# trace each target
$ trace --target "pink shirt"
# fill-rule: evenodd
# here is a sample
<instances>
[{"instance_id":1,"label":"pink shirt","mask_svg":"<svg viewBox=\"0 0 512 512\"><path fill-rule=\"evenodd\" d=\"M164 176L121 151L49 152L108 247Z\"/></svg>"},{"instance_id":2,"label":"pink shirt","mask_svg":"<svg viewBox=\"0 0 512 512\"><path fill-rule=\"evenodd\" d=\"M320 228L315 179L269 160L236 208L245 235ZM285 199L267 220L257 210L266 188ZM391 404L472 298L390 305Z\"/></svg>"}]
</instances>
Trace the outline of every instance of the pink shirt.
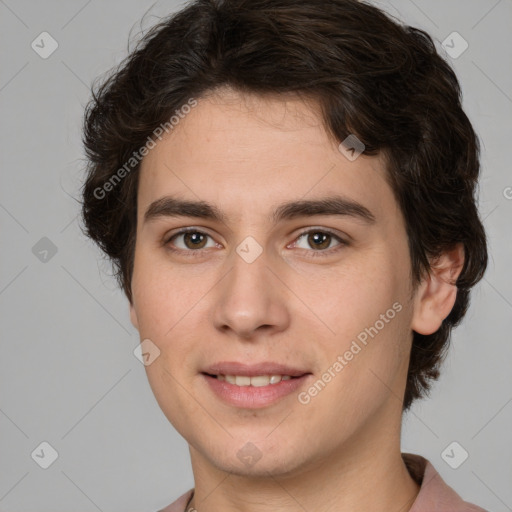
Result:
<instances>
[{"instance_id":1,"label":"pink shirt","mask_svg":"<svg viewBox=\"0 0 512 512\"><path fill-rule=\"evenodd\" d=\"M402 456L412 477L415 479L420 486L419 494L408 512L487 512L482 508L464 501L453 489L444 482L438 473L428 460L418 455L404 453ZM185 512L185 507L191 497L193 489L190 489L171 504L158 512Z\"/></svg>"}]
</instances>

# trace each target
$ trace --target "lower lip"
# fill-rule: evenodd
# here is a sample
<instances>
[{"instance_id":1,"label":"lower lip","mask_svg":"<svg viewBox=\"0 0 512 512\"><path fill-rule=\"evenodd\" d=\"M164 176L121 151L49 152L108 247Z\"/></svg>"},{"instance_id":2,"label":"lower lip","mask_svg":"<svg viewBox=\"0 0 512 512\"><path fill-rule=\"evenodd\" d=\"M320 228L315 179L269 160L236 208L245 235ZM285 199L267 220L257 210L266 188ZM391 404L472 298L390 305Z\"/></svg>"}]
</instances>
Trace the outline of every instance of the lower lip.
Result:
<instances>
[{"instance_id":1,"label":"lower lip","mask_svg":"<svg viewBox=\"0 0 512 512\"><path fill-rule=\"evenodd\" d=\"M259 387L251 386L238 386L205 374L202 374L213 392L224 401L232 405L243 408L261 408L272 404L278 401L279 399L292 393L304 385L305 381L312 374L307 374L300 377L283 380L278 383Z\"/></svg>"}]
</instances>

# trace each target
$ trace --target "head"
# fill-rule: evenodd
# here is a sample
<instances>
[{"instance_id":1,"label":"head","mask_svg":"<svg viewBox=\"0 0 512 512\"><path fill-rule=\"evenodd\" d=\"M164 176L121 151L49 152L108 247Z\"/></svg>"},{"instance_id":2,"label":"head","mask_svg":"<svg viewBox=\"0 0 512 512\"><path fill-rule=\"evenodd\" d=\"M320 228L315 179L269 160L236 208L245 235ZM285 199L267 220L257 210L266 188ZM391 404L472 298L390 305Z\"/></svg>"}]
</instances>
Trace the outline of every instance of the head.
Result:
<instances>
[{"instance_id":1,"label":"head","mask_svg":"<svg viewBox=\"0 0 512 512\"><path fill-rule=\"evenodd\" d=\"M471 289L482 277L487 264L486 237L476 206L479 154L478 138L462 108L460 86L452 69L437 53L431 38L423 31L400 24L370 4L353 0L306 3L293 0L197 0L152 28L123 63L94 91L85 115L84 138L89 164L83 195L84 230L112 260L118 281L129 301L131 318L142 339L150 338L161 354L147 369L150 384L163 411L191 445L222 457L224 442L258 439L261 447L278 447L275 459L290 469L300 461L282 458L287 446L308 436L315 454L326 454L366 428L369 433L375 419L407 410L435 381L453 329L466 314ZM215 421L199 401L208 392L201 370L220 360L288 362L310 373L310 385L321 379L325 384L295 400L293 426L270 435L284 402L235 417L231 407L212 404ZM216 444L193 426L198 419L211 422ZM338 355L353 353L341 370L334 368ZM347 149L347 136L362 152L357 158ZM193 226L196 234L178 234L180 228ZM310 433L322 428L325 435L313 441ZM182 202L159 201L166 196ZM345 418L341 434L338 418ZM242 247L252 255L244 259Z\"/></svg>"}]
</instances>

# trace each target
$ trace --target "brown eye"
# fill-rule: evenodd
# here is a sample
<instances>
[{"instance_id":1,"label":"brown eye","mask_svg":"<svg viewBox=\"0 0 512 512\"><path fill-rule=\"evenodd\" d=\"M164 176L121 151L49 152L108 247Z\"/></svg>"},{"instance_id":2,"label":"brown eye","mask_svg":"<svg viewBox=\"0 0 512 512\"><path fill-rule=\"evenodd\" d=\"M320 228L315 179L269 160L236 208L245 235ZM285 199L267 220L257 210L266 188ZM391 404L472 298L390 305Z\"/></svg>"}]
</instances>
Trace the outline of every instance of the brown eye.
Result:
<instances>
[{"instance_id":1,"label":"brown eye","mask_svg":"<svg viewBox=\"0 0 512 512\"><path fill-rule=\"evenodd\" d=\"M295 247L306 250L312 256L328 256L350 244L337 235L326 230L320 229L311 229L302 233L296 240L293 245ZM302 242L303 239L306 243ZM337 242L334 244L331 242Z\"/></svg>"},{"instance_id":2,"label":"brown eye","mask_svg":"<svg viewBox=\"0 0 512 512\"><path fill-rule=\"evenodd\" d=\"M307 240L311 247L318 249L325 249L329 247L332 237L330 234L319 232L310 232L308 235Z\"/></svg>"},{"instance_id":3,"label":"brown eye","mask_svg":"<svg viewBox=\"0 0 512 512\"><path fill-rule=\"evenodd\" d=\"M186 247L190 249L201 249L205 247L207 237L203 234L198 232L190 232L183 234L183 240Z\"/></svg>"},{"instance_id":4,"label":"brown eye","mask_svg":"<svg viewBox=\"0 0 512 512\"><path fill-rule=\"evenodd\" d=\"M165 244L170 250L184 253L189 252L197 252L202 249L215 246L214 242L207 246L209 238L211 241L211 236L196 229L186 229L176 233L167 240Z\"/></svg>"}]
</instances>

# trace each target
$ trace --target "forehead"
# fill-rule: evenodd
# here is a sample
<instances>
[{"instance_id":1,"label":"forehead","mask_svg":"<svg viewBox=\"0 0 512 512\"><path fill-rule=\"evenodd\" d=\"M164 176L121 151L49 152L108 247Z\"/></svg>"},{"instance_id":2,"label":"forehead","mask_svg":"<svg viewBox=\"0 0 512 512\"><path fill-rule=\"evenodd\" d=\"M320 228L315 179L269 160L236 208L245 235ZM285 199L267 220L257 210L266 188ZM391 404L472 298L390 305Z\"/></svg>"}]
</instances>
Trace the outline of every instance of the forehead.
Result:
<instances>
[{"instance_id":1,"label":"forehead","mask_svg":"<svg viewBox=\"0 0 512 512\"><path fill-rule=\"evenodd\" d=\"M142 160L138 195L139 221L151 203L167 195L216 204L228 217L255 216L267 216L284 202L302 199L321 199L334 194L341 195L364 205L378 217L397 206L385 176L383 156L370 157L361 155L354 162L348 159L338 150L338 142L330 138L323 125L320 112L315 103L290 96L263 96L243 94L227 90L197 100L197 104L181 116L170 133L164 135Z\"/></svg>"}]
</instances>

